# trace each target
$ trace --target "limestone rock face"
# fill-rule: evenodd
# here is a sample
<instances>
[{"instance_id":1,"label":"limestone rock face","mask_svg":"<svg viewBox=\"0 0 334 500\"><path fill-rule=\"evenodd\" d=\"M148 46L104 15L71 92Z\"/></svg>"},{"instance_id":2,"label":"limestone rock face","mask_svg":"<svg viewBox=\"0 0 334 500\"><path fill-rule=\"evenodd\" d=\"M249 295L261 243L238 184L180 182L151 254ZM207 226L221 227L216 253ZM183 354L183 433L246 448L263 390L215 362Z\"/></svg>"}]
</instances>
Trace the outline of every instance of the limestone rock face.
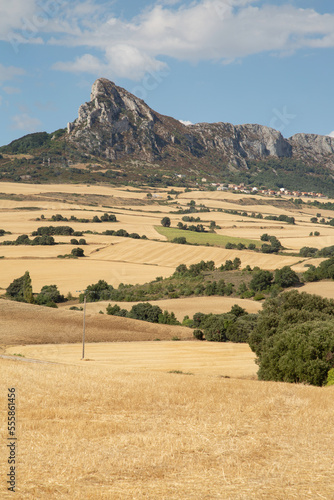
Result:
<instances>
[{"instance_id":1,"label":"limestone rock face","mask_svg":"<svg viewBox=\"0 0 334 500\"><path fill-rule=\"evenodd\" d=\"M300 133L291 137L289 141L292 147L293 155L303 160L326 164L331 167L334 163L334 138L327 136L322 136L314 134L304 134Z\"/></svg>"},{"instance_id":2,"label":"limestone rock face","mask_svg":"<svg viewBox=\"0 0 334 500\"><path fill-rule=\"evenodd\" d=\"M307 161L313 160L325 163L334 169L334 138L304 134L298 134L286 140L280 132L268 127L254 124L234 125L227 123L200 123L193 125L186 125L173 118L161 115L153 110L142 100L105 78L100 78L93 83L90 101L80 106L77 119L68 125L68 139L89 154L93 154L113 160L127 159L160 162L168 166L179 164L190 169L195 165L217 169L220 164L228 168L247 168L247 160L258 160L270 157L286 158L293 157Z\"/></svg>"}]
</instances>

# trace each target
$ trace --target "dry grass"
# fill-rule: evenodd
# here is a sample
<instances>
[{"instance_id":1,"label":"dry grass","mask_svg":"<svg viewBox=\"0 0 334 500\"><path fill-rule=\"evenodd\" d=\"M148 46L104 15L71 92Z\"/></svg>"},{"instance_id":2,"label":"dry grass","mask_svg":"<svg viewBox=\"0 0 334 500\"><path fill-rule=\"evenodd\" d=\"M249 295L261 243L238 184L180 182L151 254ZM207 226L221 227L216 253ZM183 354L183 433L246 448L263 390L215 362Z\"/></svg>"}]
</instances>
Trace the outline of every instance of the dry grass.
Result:
<instances>
[{"instance_id":1,"label":"dry grass","mask_svg":"<svg viewBox=\"0 0 334 500\"><path fill-rule=\"evenodd\" d=\"M269 500L334 498L333 474L334 432L330 417L333 411L333 389L221 378L215 375L196 374L192 376L174 373L145 372L120 366L115 370L106 365L96 366L88 362L75 366L48 364L33 364L16 361L0 360L1 392L1 437L3 444L7 438L5 414L7 387L15 387L17 394L17 497L23 500L51 498L76 500L87 499L137 499L167 500L194 499ZM0 452L1 474L0 497L13 498L5 489L5 475L7 471L7 450L3 445Z\"/></svg>"},{"instance_id":2,"label":"dry grass","mask_svg":"<svg viewBox=\"0 0 334 500\"><path fill-rule=\"evenodd\" d=\"M162 341L149 342L145 341L101 343L86 343L85 348L85 358L89 360L89 364L96 367L106 366L109 370L119 372L147 371L178 372L196 374L201 374L239 378L256 378L257 367L254 361L254 355L247 344L221 343L202 342L193 340L180 342ZM3 355L21 355L27 359L40 360L73 365L82 366L82 344L49 344L47 345L38 345L12 346L3 350Z\"/></svg>"},{"instance_id":3,"label":"dry grass","mask_svg":"<svg viewBox=\"0 0 334 500\"><path fill-rule=\"evenodd\" d=\"M0 300L0 345L42 344L75 343L81 341L82 334L83 312L73 311L48 308L41 306ZM147 341L159 338L163 340L170 340L175 336L184 339L192 338L192 330L186 327L155 324L130 319L104 315L88 314L86 316L87 342L136 341Z\"/></svg>"},{"instance_id":4,"label":"dry grass","mask_svg":"<svg viewBox=\"0 0 334 500\"><path fill-rule=\"evenodd\" d=\"M334 299L334 282L332 281L322 281L320 282L315 282L307 283L302 287L301 291L312 294L316 294L330 299Z\"/></svg>"}]
</instances>

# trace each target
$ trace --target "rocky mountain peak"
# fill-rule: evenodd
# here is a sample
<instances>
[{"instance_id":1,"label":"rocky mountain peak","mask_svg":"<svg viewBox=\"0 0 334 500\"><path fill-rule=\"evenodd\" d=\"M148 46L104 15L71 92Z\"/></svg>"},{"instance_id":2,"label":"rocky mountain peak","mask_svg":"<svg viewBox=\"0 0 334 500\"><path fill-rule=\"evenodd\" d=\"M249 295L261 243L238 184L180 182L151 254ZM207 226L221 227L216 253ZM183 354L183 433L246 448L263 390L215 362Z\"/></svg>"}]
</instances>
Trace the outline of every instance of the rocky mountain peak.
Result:
<instances>
[{"instance_id":1,"label":"rocky mountain peak","mask_svg":"<svg viewBox=\"0 0 334 500\"><path fill-rule=\"evenodd\" d=\"M93 84L89 101L80 106L77 119L68 125L69 141L88 154L92 154L114 160L141 160L164 164L175 169L179 165L190 170L194 168L214 168L218 173L220 168L247 169L248 160L261 160L269 157L301 159L306 162L319 162L334 169L334 138L307 134L298 134L288 139L284 138L280 132L271 128L257 124L235 125L221 122L212 124L202 123L186 126L173 118L161 115L150 108L144 101L105 78L99 78Z\"/></svg>"}]
</instances>

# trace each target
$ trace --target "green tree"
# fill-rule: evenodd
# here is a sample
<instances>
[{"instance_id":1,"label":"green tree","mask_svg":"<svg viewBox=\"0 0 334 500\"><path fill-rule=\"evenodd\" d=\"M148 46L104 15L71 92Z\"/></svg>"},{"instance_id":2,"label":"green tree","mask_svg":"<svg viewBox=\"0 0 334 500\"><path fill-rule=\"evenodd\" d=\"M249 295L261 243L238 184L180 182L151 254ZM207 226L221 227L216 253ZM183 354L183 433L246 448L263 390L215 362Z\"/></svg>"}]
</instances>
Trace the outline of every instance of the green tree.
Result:
<instances>
[{"instance_id":1,"label":"green tree","mask_svg":"<svg viewBox=\"0 0 334 500\"><path fill-rule=\"evenodd\" d=\"M161 308L158 306L153 306L147 302L145 303L140 303L133 306L129 314L130 319L131 318L154 323L159 323L159 315L163 315Z\"/></svg>"},{"instance_id":2,"label":"green tree","mask_svg":"<svg viewBox=\"0 0 334 500\"><path fill-rule=\"evenodd\" d=\"M84 251L83 249L78 247L79 248L73 248L71 252L72 255L76 257L84 257Z\"/></svg>"},{"instance_id":3,"label":"green tree","mask_svg":"<svg viewBox=\"0 0 334 500\"><path fill-rule=\"evenodd\" d=\"M57 287L57 285L47 285L43 286L40 292L37 296L35 301L39 304L58 303L64 302L65 300L64 295L61 295Z\"/></svg>"},{"instance_id":4,"label":"green tree","mask_svg":"<svg viewBox=\"0 0 334 500\"><path fill-rule=\"evenodd\" d=\"M295 271L294 271L288 266L284 266L284 267L280 269L276 269L275 272L274 283L280 286L281 287L285 288L294 286L300 283L300 280L298 276Z\"/></svg>"},{"instance_id":5,"label":"green tree","mask_svg":"<svg viewBox=\"0 0 334 500\"><path fill-rule=\"evenodd\" d=\"M164 227L170 227L171 223L171 221L169 217L163 217L163 219L161 221L161 225Z\"/></svg>"},{"instance_id":6,"label":"green tree","mask_svg":"<svg viewBox=\"0 0 334 500\"><path fill-rule=\"evenodd\" d=\"M249 285L252 290L257 291L262 291L268 288L269 288L272 283L273 278L273 274L269 271L263 270L259 270L261 271L255 272Z\"/></svg>"}]
</instances>

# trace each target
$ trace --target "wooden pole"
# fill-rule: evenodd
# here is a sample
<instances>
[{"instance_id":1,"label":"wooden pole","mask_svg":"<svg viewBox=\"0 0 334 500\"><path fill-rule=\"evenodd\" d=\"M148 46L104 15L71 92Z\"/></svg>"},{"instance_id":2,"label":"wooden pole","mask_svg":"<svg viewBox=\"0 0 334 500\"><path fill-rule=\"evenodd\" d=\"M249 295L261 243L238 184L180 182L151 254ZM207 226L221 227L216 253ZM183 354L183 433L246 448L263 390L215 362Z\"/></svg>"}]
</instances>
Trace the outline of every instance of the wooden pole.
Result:
<instances>
[{"instance_id":1,"label":"wooden pole","mask_svg":"<svg viewBox=\"0 0 334 500\"><path fill-rule=\"evenodd\" d=\"M84 294L84 307L83 324L83 331L82 348L82 357L81 359L83 360L85 356L85 324L86 306L86 294Z\"/></svg>"}]
</instances>

